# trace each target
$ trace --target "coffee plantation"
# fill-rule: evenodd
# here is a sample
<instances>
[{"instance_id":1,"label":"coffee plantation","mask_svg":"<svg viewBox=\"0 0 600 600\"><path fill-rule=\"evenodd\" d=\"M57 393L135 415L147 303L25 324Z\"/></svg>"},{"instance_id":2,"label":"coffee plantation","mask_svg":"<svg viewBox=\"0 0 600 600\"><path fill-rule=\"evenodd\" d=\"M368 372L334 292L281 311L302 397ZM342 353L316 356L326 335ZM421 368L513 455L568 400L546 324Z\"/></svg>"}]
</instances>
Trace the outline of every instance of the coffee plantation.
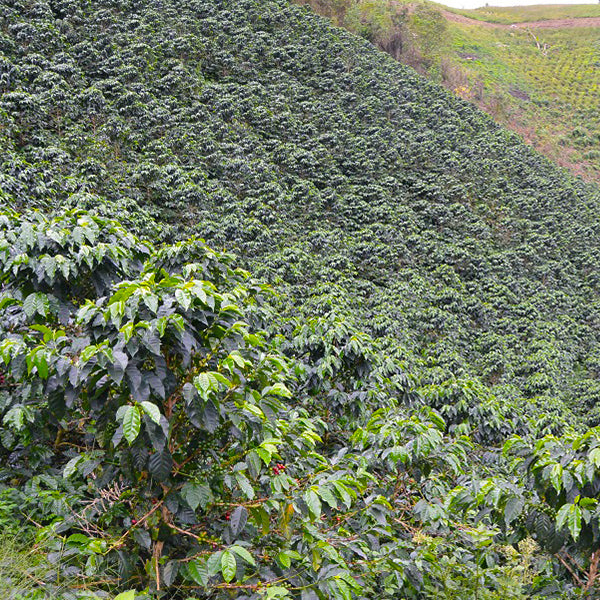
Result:
<instances>
[{"instance_id":1,"label":"coffee plantation","mask_svg":"<svg viewBox=\"0 0 600 600\"><path fill-rule=\"evenodd\" d=\"M35 553L18 575L0 550L0 579L14 598L150 598L347 600L379 598L474 599L595 597L598 592L600 461L598 223L600 191L554 166L475 109L354 36L287 0L5 0L0 2L0 198L0 529L25 544L15 557Z\"/></svg>"}]
</instances>

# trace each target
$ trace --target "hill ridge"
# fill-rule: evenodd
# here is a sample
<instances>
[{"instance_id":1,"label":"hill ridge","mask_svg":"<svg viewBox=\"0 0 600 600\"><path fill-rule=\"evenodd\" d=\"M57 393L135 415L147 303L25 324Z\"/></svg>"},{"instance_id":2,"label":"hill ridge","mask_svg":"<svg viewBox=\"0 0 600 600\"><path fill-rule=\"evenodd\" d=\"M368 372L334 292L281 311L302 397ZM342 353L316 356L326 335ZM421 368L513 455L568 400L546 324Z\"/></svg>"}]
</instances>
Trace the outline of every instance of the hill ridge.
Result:
<instances>
[{"instance_id":1,"label":"hill ridge","mask_svg":"<svg viewBox=\"0 0 600 600\"><path fill-rule=\"evenodd\" d=\"M530 28L533 29L557 29L583 27L591 27L595 28L600 27L600 17L585 17L563 18L549 19L534 21L517 21L511 24L498 23L475 19L454 12L442 10L441 13L447 20L452 22L475 26L477 25L490 28L511 29L517 28L524 29Z\"/></svg>"},{"instance_id":2,"label":"hill ridge","mask_svg":"<svg viewBox=\"0 0 600 600\"><path fill-rule=\"evenodd\" d=\"M600 404L600 189L560 169L472 105L330 22L284 0L13 0L0 4L0 196L7 207L0 215L0 516L19 531L34 519L48 541L48 590L67 576L111 594L130 586L156 597L264 600L320 600L449 598L578 597L597 584L600 536Z\"/></svg>"}]
</instances>

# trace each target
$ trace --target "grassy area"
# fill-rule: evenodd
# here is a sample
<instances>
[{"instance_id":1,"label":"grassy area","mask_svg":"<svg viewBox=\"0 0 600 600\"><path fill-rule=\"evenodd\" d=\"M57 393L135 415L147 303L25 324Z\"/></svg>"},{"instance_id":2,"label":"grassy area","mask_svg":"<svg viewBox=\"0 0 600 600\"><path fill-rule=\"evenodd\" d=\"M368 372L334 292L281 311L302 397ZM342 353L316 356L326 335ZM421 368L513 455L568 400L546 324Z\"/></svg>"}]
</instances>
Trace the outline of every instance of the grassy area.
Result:
<instances>
[{"instance_id":1,"label":"grassy area","mask_svg":"<svg viewBox=\"0 0 600 600\"><path fill-rule=\"evenodd\" d=\"M485 85L508 90L518 85L534 101L543 105L545 101L560 102L573 109L597 109L600 104L599 88L600 82L600 30L593 28L579 28L576 36L570 29L552 29L540 31L493 29L467 26L453 23L450 28L456 60L484 81Z\"/></svg>"},{"instance_id":2,"label":"grassy area","mask_svg":"<svg viewBox=\"0 0 600 600\"><path fill-rule=\"evenodd\" d=\"M594 179L600 178L600 120L598 116L600 107L600 29L595 28L527 30L477 27L454 23L449 28L452 41L453 56L450 61L454 68L465 75L468 83L453 88L457 93L474 101L504 124L517 131L552 159L582 175Z\"/></svg>"},{"instance_id":3,"label":"grassy area","mask_svg":"<svg viewBox=\"0 0 600 600\"><path fill-rule=\"evenodd\" d=\"M15 599L32 599L37 598L41 599L45 597L43 591L46 584L46 575L50 570L45 558L33 545L26 544L23 540L19 540L14 532L2 532L0 547L0 592L3 598Z\"/></svg>"},{"instance_id":4,"label":"grassy area","mask_svg":"<svg viewBox=\"0 0 600 600\"><path fill-rule=\"evenodd\" d=\"M465 10L448 8L449 11L475 19L488 22L507 24L547 20L594 17L600 17L600 4L566 5L542 5L503 7L487 6L472 10Z\"/></svg>"}]
</instances>

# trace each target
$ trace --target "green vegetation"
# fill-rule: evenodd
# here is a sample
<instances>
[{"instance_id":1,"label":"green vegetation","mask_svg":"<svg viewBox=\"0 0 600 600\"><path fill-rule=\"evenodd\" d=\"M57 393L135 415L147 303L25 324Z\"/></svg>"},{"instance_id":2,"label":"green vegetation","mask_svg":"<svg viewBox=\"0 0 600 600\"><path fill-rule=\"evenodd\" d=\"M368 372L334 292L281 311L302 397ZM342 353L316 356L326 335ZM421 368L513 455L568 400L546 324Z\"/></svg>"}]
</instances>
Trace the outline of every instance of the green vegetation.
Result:
<instances>
[{"instance_id":1,"label":"green vegetation","mask_svg":"<svg viewBox=\"0 0 600 600\"><path fill-rule=\"evenodd\" d=\"M43 596L38 593L44 583L43 579L47 573L44 556L29 548L25 547L12 535L3 532L2 541L0 545L0 590L5 598L14 598L17 594L23 597Z\"/></svg>"},{"instance_id":2,"label":"green vegetation","mask_svg":"<svg viewBox=\"0 0 600 600\"><path fill-rule=\"evenodd\" d=\"M0 32L0 196L4 205L0 222L0 527L31 537L36 569L15 583L22 598L132 597L272 600L591 598L599 592L600 496L600 368L599 189L563 172L471 105L310 11L285 0L64 0L53 2L18 0L3 5ZM413 49L426 69L443 74L438 46L426 43L449 27L427 6L409 16L422 38Z\"/></svg>"},{"instance_id":3,"label":"green vegetation","mask_svg":"<svg viewBox=\"0 0 600 600\"><path fill-rule=\"evenodd\" d=\"M493 23L501 23L505 24L522 23L545 20L586 18L593 17L600 17L600 5L596 4L554 4L544 5L540 5L505 7L487 6L472 10L463 10L443 7L448 11L464 15L470 18ZM574 36L578 35L575 31Z\"/></svg>"},{"instance_id":4,"label":"green vegetation","mask_svg":"<svg viewBox=\"0 0 600 600\"><path fill-rule=\"evenodd\" d=\"M498 122L523 136L525 140L556 163L589 180L600 181L600 69L600 27L526 28L509 28L507 23L552 19L600 16L600 5L571 5L500 8L490 7L469 11L449 10L429 2L406 4L382 0L369 2L349 0L306 0L316 11L333 19L337 24L363 36L400 61L411 66L486 111ZM454 18L452 13L501 25L491 26Z\"/></svg>"},{"instance_id":5,"label":"green vegetation","mask_svg":"<svg viewBox=\"0 0 600 600\"><path fill-rule=\"evenodd\" d=\"M455 58L451 60L452 67L447 69L447 83L462 95L476 102L501 122L520 133L531 143L556 162L590 179L600 180L600 69L600 28L552 29L513 29L491 28L454 23L450 27Z\"/></svg>"}]
</instances>

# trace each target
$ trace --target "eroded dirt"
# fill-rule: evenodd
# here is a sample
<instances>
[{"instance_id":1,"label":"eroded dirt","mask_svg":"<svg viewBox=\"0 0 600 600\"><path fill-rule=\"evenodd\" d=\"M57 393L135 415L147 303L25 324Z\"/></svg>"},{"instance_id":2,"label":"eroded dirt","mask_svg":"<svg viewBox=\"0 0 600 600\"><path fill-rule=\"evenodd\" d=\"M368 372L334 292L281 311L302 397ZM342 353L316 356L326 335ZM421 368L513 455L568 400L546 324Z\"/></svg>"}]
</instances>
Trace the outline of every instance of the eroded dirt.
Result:
<instances>
[{"instance_id":1,"label":"eroded dirt","mask_svg":"<svg viewBox=\"0 0 600 600\"><path fill-rule=\"evenodd\" d=\"M495 23L473 19L465 16L447 11L442 11L442 13L447 20L452 22L489 28L514 29L553 29L583 27L600 27L600 17L565 18L561 19L545 20L507 24Z\"/></svg>"}]
</instances>

